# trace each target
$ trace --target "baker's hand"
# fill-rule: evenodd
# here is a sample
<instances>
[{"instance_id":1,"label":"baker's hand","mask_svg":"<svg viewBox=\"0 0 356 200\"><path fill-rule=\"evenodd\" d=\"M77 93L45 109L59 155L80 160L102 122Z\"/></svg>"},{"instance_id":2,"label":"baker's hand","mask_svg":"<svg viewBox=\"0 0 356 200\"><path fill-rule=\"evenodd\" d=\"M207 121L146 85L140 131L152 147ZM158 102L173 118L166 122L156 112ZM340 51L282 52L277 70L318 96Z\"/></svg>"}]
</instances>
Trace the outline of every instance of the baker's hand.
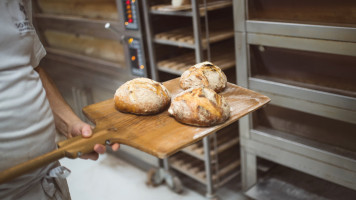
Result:
<instances>
[{"instance_id":1,"label":"baker's hand","mask_svg":"<svg viewBox=\"0 0 356 200\"><path fill-rule=\"evenodd\" d=\"M78 122L74 122L70 128L70 132L73 137L78 135L82 135L84 137L91 137L92 133L92 127L88 124L82 121L76 121ZM97 160L99 156L99 154L102 154L106 152L106 148L104 145L100 144L96 144L94 147L94 152L82 155L80 158L85 159ZM117 143L115 143L111 145L111 147L113 151L117 151L120 147L121 146Z\"/></svg>"}]
</instances>

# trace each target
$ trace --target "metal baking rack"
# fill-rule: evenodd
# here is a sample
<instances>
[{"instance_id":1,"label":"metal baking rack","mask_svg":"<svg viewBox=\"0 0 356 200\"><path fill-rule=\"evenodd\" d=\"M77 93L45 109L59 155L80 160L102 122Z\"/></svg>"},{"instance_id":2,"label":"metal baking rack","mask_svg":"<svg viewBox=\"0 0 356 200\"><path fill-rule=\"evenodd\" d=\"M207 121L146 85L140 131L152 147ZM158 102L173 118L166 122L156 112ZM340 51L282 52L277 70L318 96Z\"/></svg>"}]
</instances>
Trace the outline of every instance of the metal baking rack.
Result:
<instances>
[{"instance_id":1,"label":"metal baking rack","mask_svg":"<svg viewBox=\"0 0 356 200\"><path fill-rule=\"evenodd\" d=\"M238 0L234 2L236 48L241 49L236 54L238 85L263 93L271 98L270 106L250 116L240 119L241 160L242 182L244 190L251 191L262 187L258 183L256 158L260 157L356 191L356 151L355 147L356 117L355 79L349 76L355 73L354 68L356 61L356 37L355 15L349 15L345 17L344 13L356 8L354 2L348 0L336 5L331 1L315 1L312 6L309 1L302 0L290 7L290 2L276 0L263 2L257 6L257 1ZM282 67L272 61L280 61ZM260 64L259 60L265 61L265 65ZM305 60L309 62L299 62ZM318 75L313 74L318 71Z\"/></svg>"},{"instance_id":2,"label":"metal baking rack","mask_svg":"<svg viewBox=\"0 0 356 200\"><path fill-rule=\"evenodd\" d=\"M204 1L192 0L190 5L186 5L179 8L174 8L167 4L163 4L159 1L151 1L143 2L144 17L146 21L146 34L152 78L158 81L163 81L164 77L164 73L179 77L188 67L206 60L210 60L224 69L230 69L235 67L234 52L234 48L232 45L230 50L220 51L215 48L220 42L233 39L233 34L232 23L229 27L228 22L232 22L232 17L224 22L220 21L208 20L208 12L222 10L220 9L232 8L232 1ZM217 198L214 190L230 179L236 176L239 172L239 159L231 160L224 165L219 174L215 167L223 160L215 160L221 154L232 148L238 148L238 134L232 135L222 134L230 138L221 143L222 138L218 139L221 142L217 145L210 142L216 137L220 137L220 133L215 133L212 137L204 137L203 141L186 148L177 154L163 161L163 169L152 171L149 172L149 178L154 180L150 182L160 182L168 174L169 178L165 178L171 188L177 192L181 191L181 184L176 177L169 174L171 168L194 179L201 183L206 185L206 196L209 200ZM154 29L152 18L159 15L161 20L164 16L175 17L188 17L192 18L192 26L185 26L174 27L168 30L158 31ZM158 45L180 49L184 48L191 51L162 58L156 55L160 54L156 48ZM232 133L237 133L236 129L229 129ZM218 182L217 177L222 180ZM206 23L202 23L203 19Z\"/></svg>"}]
</instances>

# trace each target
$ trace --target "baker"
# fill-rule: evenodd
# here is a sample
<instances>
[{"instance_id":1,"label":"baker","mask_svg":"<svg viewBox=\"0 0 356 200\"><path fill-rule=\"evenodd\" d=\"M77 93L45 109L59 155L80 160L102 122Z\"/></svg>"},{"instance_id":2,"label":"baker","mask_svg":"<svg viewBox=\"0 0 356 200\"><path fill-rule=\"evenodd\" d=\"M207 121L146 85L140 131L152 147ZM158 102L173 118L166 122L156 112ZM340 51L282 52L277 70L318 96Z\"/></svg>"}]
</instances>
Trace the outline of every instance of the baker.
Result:
<instances>
[{"instance_id":1,"label":"baker","mask_svg":"<svg viewBox=\"0 0 356 200\"><path fill-rule=\"evenodd\" d=\"M56 130L68 138L78 135L90 137L92 133L90 125L80 120L66 103L43 69L38 66L41 59L47 54L40 41L32 24L31 5L31 0L5 0L0 2L0 108L0 171L4 170L13 166L56 149L55 138ZM0 185L0 199L24 199L28 200L37 199L70 199L66 180L55 176L51 173L60 163L53 163L28 174L24 175L12 181ZM82 158L97 160L98 154L105 153L105 146L97 144L94 148L94 153L81 156ZM115 152L119 147L119 143L112 146Z\"/></svg>"}]
</instances>

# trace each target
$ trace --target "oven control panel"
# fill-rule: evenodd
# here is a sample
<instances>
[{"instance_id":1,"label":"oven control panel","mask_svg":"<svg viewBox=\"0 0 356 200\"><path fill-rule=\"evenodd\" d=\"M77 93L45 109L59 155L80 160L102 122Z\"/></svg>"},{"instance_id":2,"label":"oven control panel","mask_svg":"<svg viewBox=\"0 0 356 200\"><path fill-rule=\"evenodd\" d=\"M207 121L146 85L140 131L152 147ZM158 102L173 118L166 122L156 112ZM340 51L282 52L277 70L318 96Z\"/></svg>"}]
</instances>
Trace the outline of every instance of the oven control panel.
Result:
<instances>
[{"instance_id":1,"label":"oven control panel","mask_svg":"<svg viewBox=\"0 0 356 200\"><path fill-rule=\"evenodd\" d=\"M127 39L127 40L129 52L128 51L129 56L129 60L132 74L138 76L146 76L146 72L144 64L144 60L142 46L139 39L131 37Z\"/></svg>"},{"instance_id":2,"label":"oven control panel","mask_svg":"<svg viewBox=\"0 0 356 200\"><path fill-rule=\"evenodd\" d=\"M124 15L124 24L126 29L135 30L139 29L138 28L138 21L137 4L136 0L122 0Z\"/></svg>"}]
</instances>

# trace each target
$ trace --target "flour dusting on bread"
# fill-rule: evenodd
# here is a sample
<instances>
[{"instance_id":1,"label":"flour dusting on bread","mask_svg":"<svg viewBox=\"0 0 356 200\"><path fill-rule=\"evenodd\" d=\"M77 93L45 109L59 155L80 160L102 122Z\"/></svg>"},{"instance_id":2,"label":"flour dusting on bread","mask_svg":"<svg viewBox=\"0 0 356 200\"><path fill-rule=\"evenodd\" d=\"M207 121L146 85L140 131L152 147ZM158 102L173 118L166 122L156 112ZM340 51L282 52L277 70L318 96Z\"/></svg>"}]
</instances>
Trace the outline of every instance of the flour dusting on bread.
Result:
<instances>
[{"instance_id":1,"label":"flour dusting on bread","mask_svg":"<svg viewBox=\"0 0 356 200\"><path fill-rule=\"evenodd\" d=\"M180 93L175 96L172 101L170 107L168 111L178 121L187 124L198 126L210 126L222 123L228 119L230 115L230 107L227 103L224 97L218 94L211 89L207 88L191 88Z\"/></svg>"},{"instance_id":2,"label":"flour dusting on bread","mask_svg":"<svg viewBox=\"0 0 356 200\"><path fill-rule=\"evenodd\" d=\"M216 92L220 92L224 90L227 84L227 80L226 76L222 70L217 66L210 62L205 62L199 63L191 67L182 74L180 80L180 85L182 89L187 89L197 87L207 87L214 90Z\"/></svg>"},{"instance_id":3,"label":"flour dusting on bread","mask_svg":"<svg viewBox=\"0 0 356 200\"><path fill-rule=\"evenodd\" d=\"M166 87L159 83L153 80L146 78L137 78L127 82L117 89L114 96L115 106L119 111L142 115L155 114L162 111L167 108L170 102L171 97L169 92Z\"/></svg>"}]
</instances>

